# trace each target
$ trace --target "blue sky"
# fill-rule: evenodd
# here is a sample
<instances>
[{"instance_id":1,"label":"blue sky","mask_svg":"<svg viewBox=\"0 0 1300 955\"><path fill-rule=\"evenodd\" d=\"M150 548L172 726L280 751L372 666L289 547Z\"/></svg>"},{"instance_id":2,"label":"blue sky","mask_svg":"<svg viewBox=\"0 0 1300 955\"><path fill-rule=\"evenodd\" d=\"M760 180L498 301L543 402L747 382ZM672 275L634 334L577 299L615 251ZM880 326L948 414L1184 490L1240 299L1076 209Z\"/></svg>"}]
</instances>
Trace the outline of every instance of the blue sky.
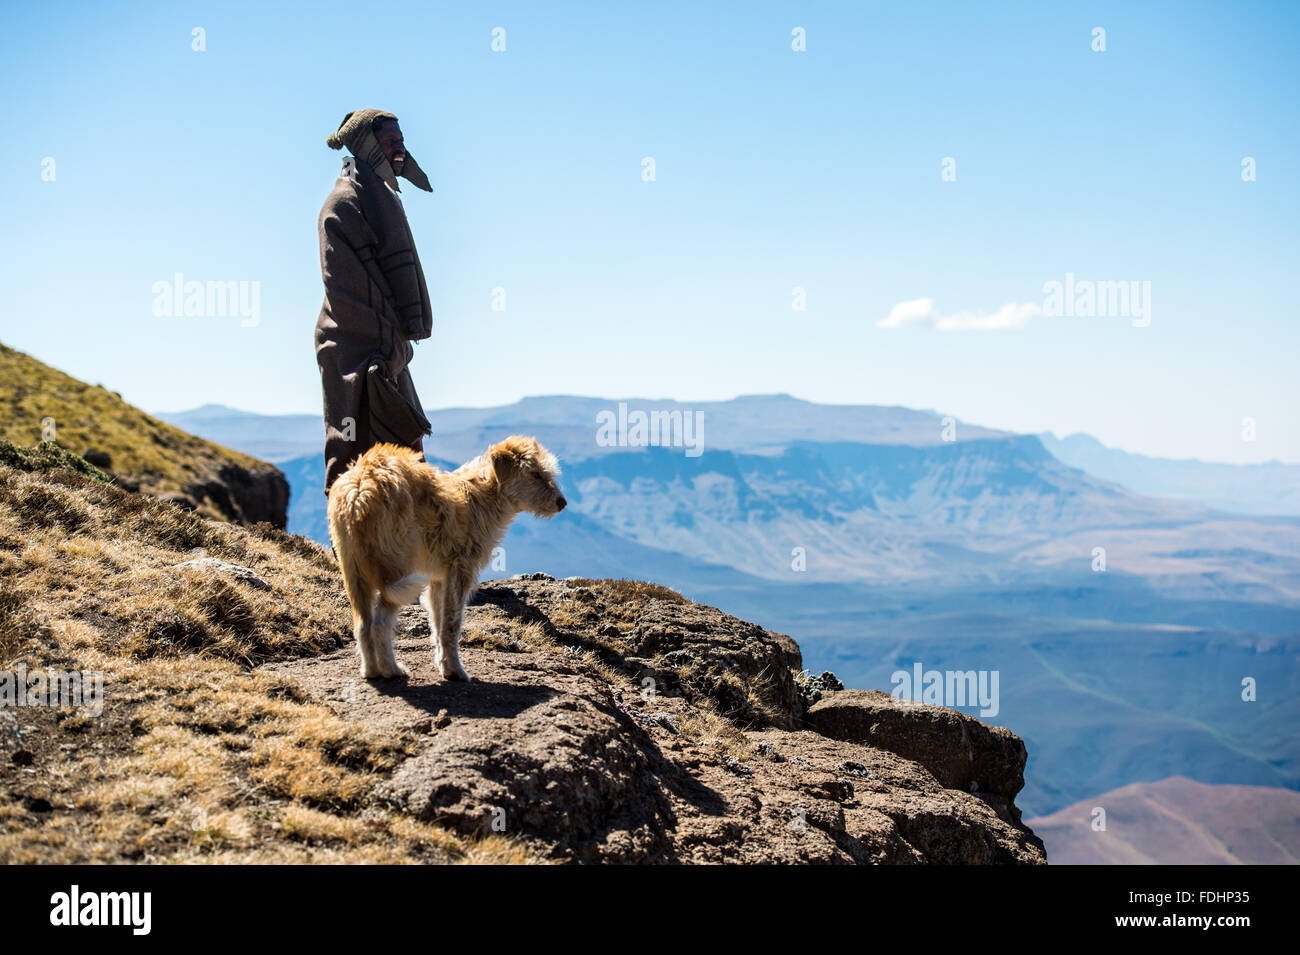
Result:
<instances>
[{"instance_id":1,"label":"blue sky","mask_svg":"<svg viewBox=\"0 0 1300 955\"><path fill-rule=\"evenodd\" d=\"M349 109L374 106L394 111L437 192L403 191L436 311L434 338L419 345L412 370L426 406L499 404L537 393L713 399L784 391L814 401L931 407L976 423L1025 431L1088 432L1110 444L1145 453L1226 461L1300 460L1295 274L1300 263L1299 4L716 4L455 4L397 6L385 18L359 4L74 4L7 6L0 31L0 79L14 140L0 156L7 226L0 235L1 341L157 412L215 402L268 413L320 411L312 334L321 299L316 217L340 163L323 141ZM1151 282L1150 325L1136 328L1130 318L1029 316L1019 328L944 331L938 317L1042 304L1044 284L1076 280ZM260 319L154 316L152 286L180 272L189 280L260 282ZM930 318L891 328L878 324L900 303L931 298ZM1242 157L1255 158L1257 181L1242 182ZM506 52L492 52L492 28L505 28ZM807 52L791 50L793 28L805 28ZM656 182L642 181L642 158L655 158ZM807 311L791 309L793 288L806 289ZM204 28L207 51L192 51L192 28ZM1106 52L1092 50L1094 26L1106 29ZM491 310L496 287L506 289L506 311ZM1256 440L1242 441L1242 419L1255 420ZM941 179L944 158L955 159L956 181ZM45 158L55 159L55 181L41 178Z\"/></svg>"}]
</instances>

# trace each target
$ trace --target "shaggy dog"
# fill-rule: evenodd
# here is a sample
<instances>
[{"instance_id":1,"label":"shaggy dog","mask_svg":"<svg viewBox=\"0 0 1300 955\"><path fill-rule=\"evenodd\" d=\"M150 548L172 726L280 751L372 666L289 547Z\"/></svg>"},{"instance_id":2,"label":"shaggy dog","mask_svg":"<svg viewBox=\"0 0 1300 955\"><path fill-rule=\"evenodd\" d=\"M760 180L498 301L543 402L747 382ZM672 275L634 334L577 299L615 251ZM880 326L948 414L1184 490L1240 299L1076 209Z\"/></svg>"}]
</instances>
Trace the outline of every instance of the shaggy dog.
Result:
<instances>
[{"instance_id":1,"label":"shaggy dog","mask_svg":"<svg viewBox=\"0 0 1300 955\"><path fill-rule=\"evenodd\" d=\"M560 472L555 458L533 438L513 436L489 448L486 453L449 474L423 462L415 451L387 443L370 448L331 486L328 511L330 533L350 603L364 678L395 677L409 672L394 658L393 633L399 609L417 596L428 612L436 664L444 679L470 680L459 659L458 647L464 609L482 571L515 516L524 510L548 519L563 510L567 503L556 482Z\"/></svg>"}]
</instances>

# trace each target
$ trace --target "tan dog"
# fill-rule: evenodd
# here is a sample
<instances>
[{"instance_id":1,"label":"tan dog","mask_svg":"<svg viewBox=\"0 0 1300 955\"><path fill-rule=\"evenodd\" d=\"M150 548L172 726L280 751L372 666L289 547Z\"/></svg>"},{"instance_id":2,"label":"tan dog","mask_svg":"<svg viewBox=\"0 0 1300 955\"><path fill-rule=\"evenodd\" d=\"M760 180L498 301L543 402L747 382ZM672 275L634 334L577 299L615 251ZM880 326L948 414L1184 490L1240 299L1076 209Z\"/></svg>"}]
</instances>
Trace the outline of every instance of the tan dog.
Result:
<instances>
[{"instance_id":1,"label":"tan dog","mask_svg":"<svg viewBox=\"0 0 1300 955\"><path fill-rule=\"evenodd\" d=\"M556 482L560 472L555 458L533 438L513 436L489 448L486 453L449 474L423 462L415 451L386 443L370 448L331 486L328 508L329 530L353 614L353 624L365 678L394 677L408 672L394 657L393 632L399 609L417 596L428 612L436 663L444 679L470 680L459 659L458 646L465 605L476 587L480 573L516 515L524 510L545 518L559 513L567 503Z\"/></svg>"}]
</instances>

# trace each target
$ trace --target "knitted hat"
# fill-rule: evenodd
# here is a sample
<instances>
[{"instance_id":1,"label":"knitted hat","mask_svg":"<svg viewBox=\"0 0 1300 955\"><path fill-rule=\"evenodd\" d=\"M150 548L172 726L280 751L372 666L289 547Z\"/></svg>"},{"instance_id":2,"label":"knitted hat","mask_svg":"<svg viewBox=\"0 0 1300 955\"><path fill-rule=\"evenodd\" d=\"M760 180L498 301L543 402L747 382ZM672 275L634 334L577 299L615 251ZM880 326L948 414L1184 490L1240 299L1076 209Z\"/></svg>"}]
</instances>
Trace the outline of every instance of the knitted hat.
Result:
<instances>
[{"instance_id":1,"label":"knitted hat","mask_svg":"<svg viewBox=\"0 0 1300 955\"><path fill-rule=\"evenodd\" d=\"M326 142L331 149L342 149L345 145L353 156L370 164L378 174L394 188L398 188L392 168L383 152L373 131L373 124L376 119L397 121L397 117L391 113L374 109L351 111L343 119L337 131L327 137ZM433 191L427 177L409 151L405 155L402 176L424 191Z\"/></svg>"}]
</instances>

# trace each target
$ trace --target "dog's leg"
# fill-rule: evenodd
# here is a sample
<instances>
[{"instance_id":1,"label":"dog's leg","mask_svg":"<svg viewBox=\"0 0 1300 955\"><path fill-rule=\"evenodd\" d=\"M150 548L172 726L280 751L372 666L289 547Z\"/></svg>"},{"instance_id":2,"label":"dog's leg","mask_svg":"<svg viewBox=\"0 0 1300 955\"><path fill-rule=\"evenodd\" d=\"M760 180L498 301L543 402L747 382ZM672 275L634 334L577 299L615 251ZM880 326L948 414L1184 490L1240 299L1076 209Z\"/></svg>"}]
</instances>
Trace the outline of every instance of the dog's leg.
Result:
<instances>
[{"instance_id":1,"label":"dog's leg","mask_svg":"<svg viewBox=\"0 0 1300 955\"><path fill-rule=\"evenodd\" d=\"M388 678L408 675L408 670L396 660L393 639L397 616L400 608L386 599L380 599L375 610L370 639L375 668L374 676Z\"/></svg>"},{"instance_id":2,"label":"dog's leg","mask_svg":"<svg viewBox=\"0 0 1300 955\"><path fill-rule=\"evenodd\" d=\"M336 549L343 578L352 613L354 635L361 660L360 674L365 679L371 679L381 675L374 644L373 621L376 609L376 599L374 593L363 579L350 553L350 547L342 546L347 538L336 538L339 542Z\"/></svg>"},{"instance_id":3,"label":"dog's leg","mask_svg":"<svg viewBox=\"0 0 1300 955\"><path fill-rule=\"evenodd\" d=\"M440 633L444 594L444 585L441 580L435 579L430 582L420 598L421 603L427 611L430 629L431 642L434 650L434 658L435 664L441 673L441 663L442 651L439 637Z\"/></svg>"},{"instance_id":4,"label":"dog's leg","mask_svg":"<svg viewBox=\"0 0 1300 955\"><path fill-rule=\"evenodd\" d=\"M358 652L361 657L361 666L360 671L363 679L372 679L381 676L374 645L373 612L363 618L355 619L354 624L354 635L356 639Z\"/></svg>"},{"instance_id":5,"label":"dog's leg","mask_svg":"<svg viewBox=\"0 0 1300 955\"><path fill-rule=\"evenodd\" d=\"M435 655L441 673L444 679L470 681L470 677L461 664L458 649L466 598L474 582L465 580L464 575L451 575L443 587L443 598L437 649Z\"/></svg>"}]
</instances>

